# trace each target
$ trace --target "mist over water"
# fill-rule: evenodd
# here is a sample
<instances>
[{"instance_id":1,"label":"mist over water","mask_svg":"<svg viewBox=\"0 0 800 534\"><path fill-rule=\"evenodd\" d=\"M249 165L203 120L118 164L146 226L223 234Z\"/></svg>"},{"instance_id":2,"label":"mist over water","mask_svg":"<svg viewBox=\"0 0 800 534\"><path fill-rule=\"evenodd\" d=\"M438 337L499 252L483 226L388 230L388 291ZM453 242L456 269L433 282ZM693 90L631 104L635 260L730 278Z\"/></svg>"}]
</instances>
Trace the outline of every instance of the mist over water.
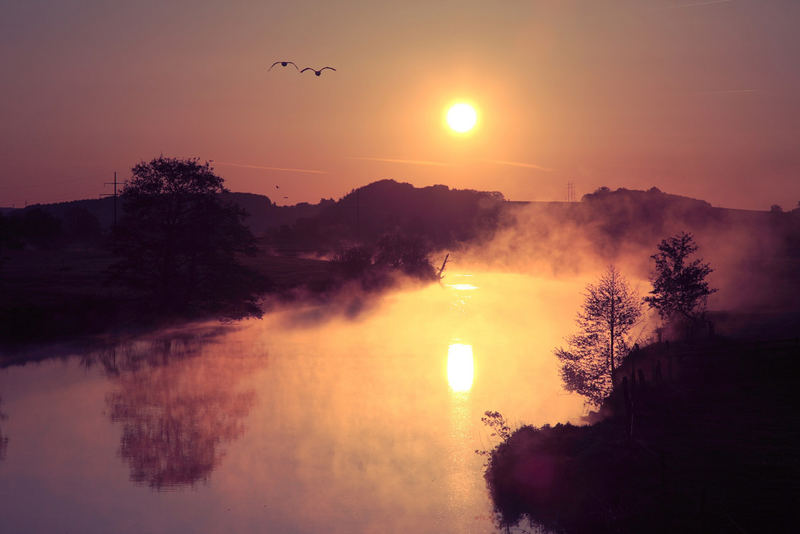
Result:
<instances>
[{"instance_id":1,"label":"mist over water","mask_svg":"<svg viewBox=\"0 0 800 534\"><path fill-rule=\"evenodd\" d=\"M800 289L796 273L800 251L795 213L773 213L717 208L704 201L664 193L654 188L648 191L606 190L587 195L581 202L544 202L514 205L502 212L498 228L484 234L475 243L467 243L458 253L460 260L475 269L524 273L543 278L584 277L589 281L595 278L611 264L615 264L627 279L641 281L640 294L645 295L651 288L648 281L655 267L651 258L661 240L682 232L691 232L699 248L696 256L711 264L710 285L720 290L708 299L709 310L744 311L795 311Z\"/></svg>"},{"instance_id":2,"label":"mist over water","mask_svg":"<svg viewBox=\"0 0 800 534\"><path fill-rule=\"evenodd\" d=\"M479 421L485 410L499 410L513 423L579 422L584 410L582 398L563 392L552 350L570 332L585 280L579 278L539 279L519 274L451 271L443 284L393 292L355 314L327 313L317 306L293 307L222 329L200 325L181 331L159 333L115 349L0 371L7 453L0 467L0 531L50 532L67 524L77 532L264 531L295 532L492 532L491 509L476 449L489 449L496 443Z\"/></svg>"}]
</instances>

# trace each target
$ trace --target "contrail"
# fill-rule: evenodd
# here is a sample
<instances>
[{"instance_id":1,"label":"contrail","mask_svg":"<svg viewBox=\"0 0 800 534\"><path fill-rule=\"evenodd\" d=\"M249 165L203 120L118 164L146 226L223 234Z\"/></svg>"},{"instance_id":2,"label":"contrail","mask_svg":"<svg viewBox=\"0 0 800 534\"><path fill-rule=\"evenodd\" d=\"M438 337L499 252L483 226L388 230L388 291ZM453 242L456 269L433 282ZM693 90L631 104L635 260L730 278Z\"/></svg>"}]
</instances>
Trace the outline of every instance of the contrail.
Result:
<instances>
[{"instance_id":1,"label":"contrail","mask_svg":"<svg viewBox=\"0 0 800 534\"><path fill-rule=\"evenodd\" d=\"M730 89L726 90L722 90L715 90L701 91L697 91L697 94L746 94L758 92L756 89Z\"/></svg>"},{"instance_id":2,"label":"contrail","mask_svg":"<svg viewBox=\"0 0 800 534\"><path fill-rule=\"evenodd\" d=\"M308 174L327 174L327 171L309 169L287 168L266 166L247 164L234 163L230 162L213 161L213 164L217 165L247 168L267 170L282 172L290 172Z\"/></svg>"},{"instance_id":3,"label":"contrail","mask_svg":"<svg viewBox=\"0 0 800 534\"><path fill-rule=\"evenodd\" d=\"M707 0L707 1L682 4L668 6L664 6L654 9L663 10L686 8L699 7L732 2L736 0Z\"/></svg>"},{"instance_id":4,"label":"contrail","mask_svg":"<svg viewBox=\"0 0 800 534\"><path fill-rule=\"evenodd\" d=\"M485 162L500 165L520 167L533 169L538 170L544 172L552 172L556 169L549 168L542 166L534 164L521 162L508 161L498 160L485 160Z\"/></svg>"},{"instance_id":5,"label":"contrail","mask_svg":"<svg viewBox=\"0 0 800 534\"><path fill-rule=\"evenodd\" d=\"M420 160L395 159L389 158L367 157L349 157L348 159L383 162L392 163L396 163L417 165L440 166L449 166L448 163L432 161Z\"/></svg>"}]
</instances>

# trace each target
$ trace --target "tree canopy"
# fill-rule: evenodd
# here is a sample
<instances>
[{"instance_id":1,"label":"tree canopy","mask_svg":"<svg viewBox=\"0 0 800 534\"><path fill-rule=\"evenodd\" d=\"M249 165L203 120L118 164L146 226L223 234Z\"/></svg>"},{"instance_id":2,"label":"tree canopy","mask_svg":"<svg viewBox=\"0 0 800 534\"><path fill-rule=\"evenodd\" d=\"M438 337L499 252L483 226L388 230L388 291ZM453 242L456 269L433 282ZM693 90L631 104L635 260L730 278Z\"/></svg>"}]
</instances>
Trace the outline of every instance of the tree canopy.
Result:
<instances>
[{"instance_id":1,"label":"tree canopy","mask_svg":"<svg viewBox=\"0 0 800 534\"><path fill-rule=\"evenodd\" d=\"M596 284L587 284L584 303L576 318L578 332L566 339L568 347L555 349L555 354L562 363L561 376L567 390L576 392L586 397L593 404L599 404L612 392L616 369L630 350L632 329L640 320L642 313L642 304L637 294L612 264Z\"/></svg>"},{"instance_id":2,"label":"tree canopy","mask_svg":"<svg viewBox=\"0 0 800 534\"><path fill-rule=\"evenodd\" d=\"M202 164L196 159L180 159L161 156L151 161L137 164L132 170L132 175L122 193L123 215L114 232L113 250L120 259L113 267L113 274L126 284L144 293L158 310L170 312L223 312L234 315L261 314L256 302L258 292L264 288L265 280L239 263L238 257L243 254L253 254L256 250L254 237L243 223L246 213L234 204L223 201L220 194L226 191L222 178L216 176L208 162Z\"/></svg>"},{"instance_id":3,"label":"tree canopy","mask_svg":"<svg viewBox=\"0 0 800 534\"><path fill-rule=\"evenodd\" d=\"M651 308L655 308L663 319L668 320L676 316L693 321L701 317L705 309L708 296L718 290L709 287L706 277L714 270L700 258L689 261L689 257L697 251L698 247L690 233L682 232L674 236L662 240L658 246L659 252L651 256L655 263L655 271L652 278L653 288L644 300Z\"/></svg>"}]
</instances>

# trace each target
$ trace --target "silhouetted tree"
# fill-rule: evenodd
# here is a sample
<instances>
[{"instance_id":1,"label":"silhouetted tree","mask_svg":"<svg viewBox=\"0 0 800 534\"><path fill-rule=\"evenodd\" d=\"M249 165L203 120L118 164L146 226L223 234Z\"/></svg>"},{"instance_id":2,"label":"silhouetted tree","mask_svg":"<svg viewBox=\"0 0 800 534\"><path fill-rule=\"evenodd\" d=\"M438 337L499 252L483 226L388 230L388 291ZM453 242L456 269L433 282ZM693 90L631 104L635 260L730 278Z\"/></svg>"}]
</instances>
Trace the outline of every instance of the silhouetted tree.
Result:
<instances>
[{"instance_id":1,"label":"silhouetted tree","mask_svg":"<svg viewBox=\"0 0 800 534\"><path fill-rule=\"evenodd\" d=\"M114 233L113 250L121 258L112 268L112 273L124 283L145 293L151 303L168 312L207 311L241 315L261 315L256 302L258 292L265 288L265 280L239 263L238 256L242 254L254 254L256 250L254 237L243 223L246 213L236 205L224 201L220 194L227 191L223 185L223 179L215 175L208 162L202 164L196 159L175 159L162 156L147 163L143 162L132 168L132 175L122 193L123 215Z\"/></svg>"},{"instance_id":2,"label":"silhouetted tree","mask_svg":"<svg viewBox=\"0 0 800 534\"><path fill-rule=\"evenodd\" d=\"M691 234L682 232L674 236L663 240L658 246L659 252L651 256L655 263L655 272L652 279L653 288L644 300L651 308L655 308L663 319L668 320L677 316L692 321L697 320L704 312L708 296L718 290L711 288L705 278L714 270L699 257L689 262L689 257L698 250Z\"/></svg>"},{"instance_id":3,"label":"silhouetted tree","mask_svg":"<svg viewBox=\"0 0 800 534\"><path fill-rule=\"evenodd\" d=\"M402 273L410 277L425 281L432 281L437 279L436 271L428 258L429 246L425 240L416 236L406 236L399 234L387 234L373 247L363 245L353 246L342 251L335 256L333 263L337 271L346 279L360 279L366 289L377 289L391 284L393 273Z\"/></svg>"},{"instance_id":4,"label":"silhouetted tree","mask_svg":"<svg viewBox=\"0 0 800 534\"><path fill-rule=\"evenodd\" d=\"M584 303L575 320L580 332L567 338L568 347L555 349L555 354L562 363L561 376L567 390L576 392L586 397L594 404L599 404L612 392L616 368L629 351L631 330L640 320L642 313L642 304L638 296L612 264L596 284L587 285Z\"/></svg>"},{"instance_id":5,"label":"silhouetted tree","mask_svg":"<svg viewBox=\"0 0 800 534\"><path fill-rule=\"evenodd\" d=\"M398 269L410 276L423 280L432 280L436 278L436 270L430 262L428 256L430 249L426 242L420 237L410 237L397 234L390 234L383 237L377 244L377 251L374 262L376 266Z\"/></svg>"},{"instance_id":6,"label":"silhouetted tree","mask_svg":"<svg viewBox=\"0 0 800 534\"><path fill-rule=\"evenodd\" d=\"M372 252L368 247L362 246L353 246L342 251L335 256L333 262L334 266L345 279L352 279L362 277L372 266Z\"/></svg>"}]
</instances>

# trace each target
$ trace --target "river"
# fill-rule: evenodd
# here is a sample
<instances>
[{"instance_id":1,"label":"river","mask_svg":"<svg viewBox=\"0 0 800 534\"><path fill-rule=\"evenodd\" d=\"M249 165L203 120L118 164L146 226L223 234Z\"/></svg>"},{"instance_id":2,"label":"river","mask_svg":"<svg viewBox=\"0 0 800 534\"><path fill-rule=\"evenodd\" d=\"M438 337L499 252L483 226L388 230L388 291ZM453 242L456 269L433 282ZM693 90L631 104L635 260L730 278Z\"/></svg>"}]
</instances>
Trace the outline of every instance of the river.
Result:
<instances>
[{"instance_id":1,"label":"river","mask_svg":"<svg viewBox=\"0 0 800 534\"><path fill-rule=\"evenodd\" d=\"M494 532L491 504L482 475L485 458L474 452L498 443L480 420L485 410L499 410L512 425L578 422L583 412L583 400L562 390L553 350L571 331L585 281L539 279L518 274L478 273L449 275L446 284L394 292L367 303L352 298L340 306L298 306L269 313L263 319L227 324L197 324L126 340L121 343L0 370L0 532L51 533L209 533Z\"/></svg>"}]
</instances>

